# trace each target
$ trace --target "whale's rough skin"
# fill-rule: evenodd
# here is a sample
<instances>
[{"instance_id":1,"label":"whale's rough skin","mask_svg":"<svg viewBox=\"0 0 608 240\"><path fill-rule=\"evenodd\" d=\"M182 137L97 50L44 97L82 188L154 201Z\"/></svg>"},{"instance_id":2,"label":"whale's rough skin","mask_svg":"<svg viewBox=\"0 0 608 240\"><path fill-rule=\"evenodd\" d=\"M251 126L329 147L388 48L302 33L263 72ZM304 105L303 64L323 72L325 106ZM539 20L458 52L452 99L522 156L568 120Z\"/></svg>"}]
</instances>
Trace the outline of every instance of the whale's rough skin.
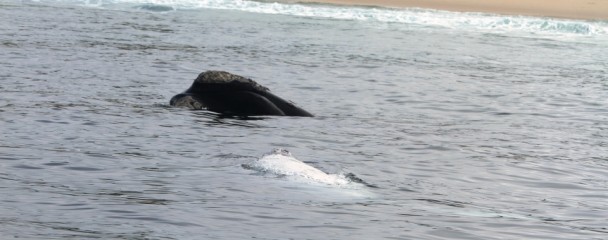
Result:
<instances>
[{"instance_id":1,"label":"whale's rough skin","mask_svg":"<svg viewBox=\"0 0 608 240\"><path fill-rule=\"evenodd\" d=\"M223 114L243 116L266 115L291 116L303 116L312 117L313 115L289 102L271 93L269 89L261 85L250 79L223 71L207 71L200 74L194 81L191 87L184 92L173 97L170 102L171 106L184 107L192 109L205 109Z\"/></svg>"}]
</instances>

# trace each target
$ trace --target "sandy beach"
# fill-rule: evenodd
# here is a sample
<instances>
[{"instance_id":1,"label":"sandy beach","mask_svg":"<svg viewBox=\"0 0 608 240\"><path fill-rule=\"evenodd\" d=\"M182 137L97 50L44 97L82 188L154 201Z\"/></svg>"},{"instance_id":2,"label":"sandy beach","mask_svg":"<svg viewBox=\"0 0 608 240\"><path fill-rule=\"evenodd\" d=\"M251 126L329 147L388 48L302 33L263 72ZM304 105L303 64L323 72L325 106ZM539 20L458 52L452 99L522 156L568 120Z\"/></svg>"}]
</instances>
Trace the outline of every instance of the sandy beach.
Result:
<instances>
[{"instance_id":1,"label":"sandy beach","mask_svg":"<svg viewBox=\"0 0 608 240\"><path fill-rule=\"evenodd\" d=\"M511 15L519 15L551 17L577 19L598 20L608 20L608 0L512 0L508 1L500 0L297 0L289 2L311 2L350 5L380 6L387 7L407 8L409 7L426 8L451 11L470 12L484 12Z\"/></svg>"}]
</instances>

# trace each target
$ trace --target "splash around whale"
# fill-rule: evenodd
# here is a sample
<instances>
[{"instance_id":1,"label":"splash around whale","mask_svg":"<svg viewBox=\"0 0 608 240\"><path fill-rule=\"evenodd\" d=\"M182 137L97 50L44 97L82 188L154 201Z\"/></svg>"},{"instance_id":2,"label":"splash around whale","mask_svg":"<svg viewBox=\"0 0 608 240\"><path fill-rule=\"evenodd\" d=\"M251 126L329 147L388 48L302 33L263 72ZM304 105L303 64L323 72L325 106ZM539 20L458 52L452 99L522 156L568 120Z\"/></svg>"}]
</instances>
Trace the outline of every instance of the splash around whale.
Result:
<instances>
[{"instance_id":1,"label":"splash around whale","mask_svg":"<svg viewBox=\"0 0 608 240\"><path fill-rule=\"evenodd\" d=\"M281 98L271 93L269 89L261 85L250 79L223 71L207 71L200 74L194 81L191 87L184 92L176 95L170 101L170 106L183 107L193 109L204 109L226 115L243 116L258 116L262 115L285 116L295 116L312 117L313 115L305 110L296 106L292 103Z\"/></svg>"},{"instance_id":2,"label":"splash around whale","mask_svg":"<svg viewBox=\"0 0 608 240\"><path fill-rule=\"evenodd\" d=\"M308 183L342 187L354 187L361 186L376 187L365 182L351 173L345 174L330 174L322 171L312 166L297 159L287 150L278 148L280 149L275 149L255 161L242 165L243 168L260 172L260 173L273 175L279 177L287 178L291 180Z\"/></svg>"}]
</instances>

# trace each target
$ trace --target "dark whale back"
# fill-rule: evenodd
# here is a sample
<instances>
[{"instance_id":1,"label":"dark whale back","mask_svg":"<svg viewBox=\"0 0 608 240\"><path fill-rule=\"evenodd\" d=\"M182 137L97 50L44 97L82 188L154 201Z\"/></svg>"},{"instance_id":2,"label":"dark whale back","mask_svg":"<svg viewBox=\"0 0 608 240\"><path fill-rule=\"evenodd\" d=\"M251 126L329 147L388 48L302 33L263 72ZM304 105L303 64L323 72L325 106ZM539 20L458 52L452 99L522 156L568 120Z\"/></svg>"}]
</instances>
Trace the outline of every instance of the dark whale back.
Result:
<instances>
[{"instance_id":1,"label":"dark whale back","mask_svg":"<svg viewBox=\"0 0 608 240\"><path fill-rule=\"evenodd\" d=\"M198 109L205 108L208 110L225 114L246 116L261 115L300 116L305 116L312 117L313 115L289 102L271 93L269 89L250 79L223 71L207 71L198 75L189 89L184 92L173 97L169 103L173 106L180 106Z\"/></svg>"}]
</instances>

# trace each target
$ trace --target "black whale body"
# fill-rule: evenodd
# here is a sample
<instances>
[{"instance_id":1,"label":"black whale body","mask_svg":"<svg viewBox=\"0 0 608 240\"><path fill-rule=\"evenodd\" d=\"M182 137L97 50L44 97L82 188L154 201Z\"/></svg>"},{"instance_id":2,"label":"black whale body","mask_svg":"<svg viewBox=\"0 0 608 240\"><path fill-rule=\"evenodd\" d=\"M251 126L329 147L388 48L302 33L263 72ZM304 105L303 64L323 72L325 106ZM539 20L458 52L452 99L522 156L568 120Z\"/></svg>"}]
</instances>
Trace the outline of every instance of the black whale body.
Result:
<instances>
[{"instance_id":1,"label":"black whale body","mask_svg":"<svg viewBox=\"0 0 608 240\"><path fill-rule=\"evenodd\" d=\"M284 116L301 116L312 117L312 114L273 94L265 87L250 79L223 71L207 71L200 74L194 81L191 87L184 92L173 97L170 101L170 106L184 107L195 109L205 109L215 112L228 115L245 116L267 115Z\"/></svg>"}]
</instances>

